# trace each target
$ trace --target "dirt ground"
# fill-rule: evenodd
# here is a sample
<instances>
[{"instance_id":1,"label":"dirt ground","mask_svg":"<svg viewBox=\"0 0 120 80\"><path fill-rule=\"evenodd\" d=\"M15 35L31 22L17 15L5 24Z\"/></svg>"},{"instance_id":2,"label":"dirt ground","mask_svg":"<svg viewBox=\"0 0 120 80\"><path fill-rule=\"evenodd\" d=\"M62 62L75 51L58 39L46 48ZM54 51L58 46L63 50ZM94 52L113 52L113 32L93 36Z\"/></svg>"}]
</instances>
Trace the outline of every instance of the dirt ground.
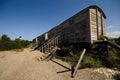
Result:
<instances>
[{"instance_id":1,"label":"dirt ground","mask_svg":"<svg viewBox=\"0 0 120 80\"><path fill-rule=\"evenodd\" d=\"M82 69L78 71L75 77L76 78L71 78L71 71L69 71L69 68L71 68L71 66L65 62L63 62L60 60L54 59L56 60L48 61L40 61L38 58L43 54L38 51L31 51L30 49L26 49L22 52L5 51L1 51L0 54L0 80L109 80L111 79L107 79L103 76L105 75L100 74L96 74L96 72L91 69ZM110 80L114 80L116 79L112 79Z\"/></svg>"}]
</instances>

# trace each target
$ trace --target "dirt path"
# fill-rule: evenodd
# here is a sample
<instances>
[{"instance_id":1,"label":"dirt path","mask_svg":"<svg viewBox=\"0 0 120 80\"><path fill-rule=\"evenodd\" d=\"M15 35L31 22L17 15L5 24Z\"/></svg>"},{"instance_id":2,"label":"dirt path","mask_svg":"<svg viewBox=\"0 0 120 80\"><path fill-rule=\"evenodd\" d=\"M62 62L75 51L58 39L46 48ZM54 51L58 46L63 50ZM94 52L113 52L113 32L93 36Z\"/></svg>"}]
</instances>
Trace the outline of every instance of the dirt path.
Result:
<instances>
[{"instance_id":1,"label":"dirt path","mask_svg":"<svg viewBox=\"0 0 120 80\"><path fill-rule=\"evenodd\" d=\"M62 74L58 74L56 73L63 70L67 70L66 69L51 61L47 62L48 61L38 61L36 57L40 56L40 52L38 51L32 51L32 52L28 49L23 52L18 53L14 52L7 51L3 52L0 52L0 80L70 80L70 72L67 72L63 74L61 73ZM68 66L68 64L64 63L64 65Z\"/></svg>"},{"instance_id":2,"label":"dirt path","mask_svg":"<svg viewBox=\"0 0 120 80\"><path fill-rule=\"evenodd\" d=\"M91 69L82 69L78 71L76 77L74 78L69 77L71 76L71 72L70 71L66 71L69 70L66 68L71 68L69 67L71 66L66 63L59 60L47 61L39 61L37 58L41 55L39 51L31 51L30 49L26 49L25 51L17 53L15 52L8 51L0 52L0 80L114 80L116 79L111 79L105 78L103 74L95 74L99 72L97 72Z\"/></svg>"}]
</instances>

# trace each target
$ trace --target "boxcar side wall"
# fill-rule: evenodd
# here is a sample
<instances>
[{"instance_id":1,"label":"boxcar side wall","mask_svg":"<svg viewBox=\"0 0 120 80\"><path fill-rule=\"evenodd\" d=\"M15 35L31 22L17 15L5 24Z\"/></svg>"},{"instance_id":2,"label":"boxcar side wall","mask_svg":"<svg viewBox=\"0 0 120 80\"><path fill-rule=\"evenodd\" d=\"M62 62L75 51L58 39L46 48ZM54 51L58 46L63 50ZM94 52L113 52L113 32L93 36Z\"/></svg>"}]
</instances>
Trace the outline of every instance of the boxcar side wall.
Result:
<instances>
[{"instance_id":1,"label":"boxcar side wall","mask_svg":"<svg viewBox=\"0 0 120 80\"><path fill-rule=\"evenodd\" d=\"M57 36L59 36L59 40L60 42L73 43L79 43L83 42L88 43L93 43L94 40L98 40L99 36L101 35L105 35L105 19L106 17L102 10L99 7L95 6L91 6L87 8L86 8L80 12L66 20L57 26L53 28L47 32L43 34L42 35L37 37L37 41L36 38L32 40L35 41L33 42L38 41L39 44L43 44L45 41Z\"/></svg>"}]
</instances>

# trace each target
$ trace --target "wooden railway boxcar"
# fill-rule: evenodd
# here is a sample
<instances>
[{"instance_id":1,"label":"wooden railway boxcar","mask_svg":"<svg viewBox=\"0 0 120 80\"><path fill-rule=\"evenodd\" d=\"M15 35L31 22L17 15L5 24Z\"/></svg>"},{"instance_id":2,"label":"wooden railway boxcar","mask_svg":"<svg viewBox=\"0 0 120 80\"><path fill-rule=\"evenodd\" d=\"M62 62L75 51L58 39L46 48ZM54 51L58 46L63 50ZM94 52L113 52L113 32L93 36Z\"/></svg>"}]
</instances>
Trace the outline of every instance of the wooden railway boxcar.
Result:
<instances>
[{"instance_id":1,"label":"wooden railway boxcar","mask_svg":"<svg viewBox=\"0 0 120 80\"><path fill-rule=\"evenodd\" d=\"M103 11L99 7L95 5L92 5L88 7L79 12L63 22L50 30L47 32L39 36L34 39L33 40L34 43L42 44L48 40L54 37L59 36L59 40L60 42L73 43L79 43L83 42L88 43L93 43L94 40L98 40L98 39L100 35L104 35L106 34L105 27L105 21L106 17Z\"/></svg>"}]
</instances>

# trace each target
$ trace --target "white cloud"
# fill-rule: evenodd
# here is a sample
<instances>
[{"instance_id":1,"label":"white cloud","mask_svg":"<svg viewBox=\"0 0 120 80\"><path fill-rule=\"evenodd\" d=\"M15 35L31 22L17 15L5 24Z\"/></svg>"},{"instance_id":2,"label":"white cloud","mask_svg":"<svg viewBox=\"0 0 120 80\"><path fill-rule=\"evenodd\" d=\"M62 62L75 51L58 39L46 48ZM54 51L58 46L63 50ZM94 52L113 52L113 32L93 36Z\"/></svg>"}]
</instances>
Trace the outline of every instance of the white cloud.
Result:
<instances>
[{"instance_id":1,"label":"white cloud","mask_svg":"<svg viewBox=\"0 0 120 80\"><path fill-rule=\"evenodd\" d=\"M112 31L114 32L109 32L108 31L107 36L117 38L115 37L120 37L120 31Z\"/></svg>"},{"instance_id":2,"label":"white cloud","mask_svg":"<svg viewBox=\"0 0 120 80\"><path fill-rule=\"evenodd\" d=\"M110 29L114 26L110 25L106 28L109 29Z\"/></svg>"}]
</instances>

